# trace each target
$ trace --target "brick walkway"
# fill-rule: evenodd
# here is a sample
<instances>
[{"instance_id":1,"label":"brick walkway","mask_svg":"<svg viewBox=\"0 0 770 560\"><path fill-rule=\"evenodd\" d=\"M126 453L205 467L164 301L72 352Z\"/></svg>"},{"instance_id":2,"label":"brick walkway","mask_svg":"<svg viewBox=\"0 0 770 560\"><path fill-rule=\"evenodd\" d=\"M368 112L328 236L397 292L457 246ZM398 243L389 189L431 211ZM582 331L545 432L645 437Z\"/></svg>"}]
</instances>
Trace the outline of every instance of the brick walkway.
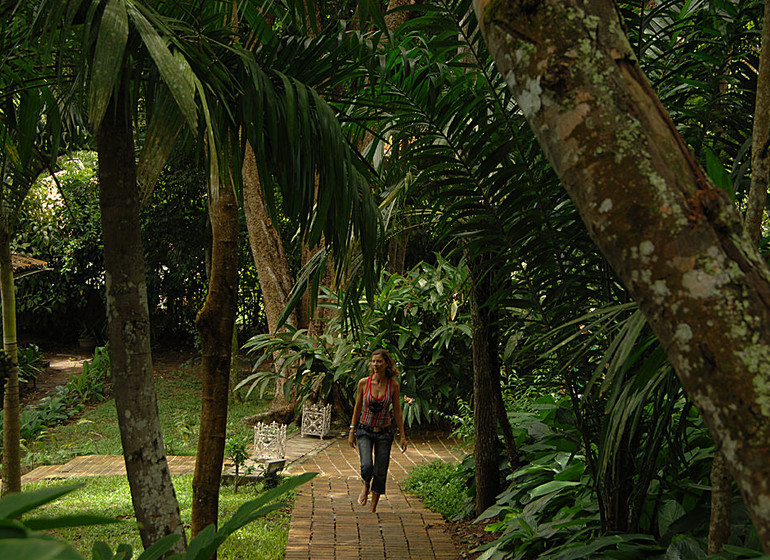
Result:
<instances>
[{"instance_id":1,"label":"brick walkway","mask_svg":"<svg viewBox=\"0 0 770 560\"><path fill-rule=\"evenodd\" d=\"M369 506L360 506L357 501L361 488L357 450L350 448L346 439L337 439L330 445L289 468L289 473L316 472L320 474L309 483L299 488L292 515L286 555L286 560L455 560L461 558L447 532L441 515L426 511L420 501L402 492L400 485L409 469L417 464L438 459L454 461L461 457L461 452L447 441L439 438L411 441L407 452L403 455L395 445L391 457L386 494L381 497L376 514L371 513Z\"/></svg>"},{"instance_id":2,"label":"brick walkway","mask_svg":"<svg viewBox=\"0 0 770 560\"><path fill-rule=\"evenodd\" d=\"M357 500L361 488L357 450L352 449L344 438L322 439L293 435L287 438L286 474L319 473L311 482L299 488L291 520L285 560L458 560L460 556L447 532L441 516L426 510L420 501L401 492L400 484L413 466L438 459L458 461L463 453L448 440L439 437L410 440L407 452L402 454L395 444L391 456L387 493L381 497L376 514L371 513L369 506L359 506ZM66 464L39 467L22 477L23 484L42 479L77 478L92 476L126 475L122 456L91 455L76 458ZM172 475L193 474L195 457L170 456L168 460Z\"/></svg>"}]
</instances>

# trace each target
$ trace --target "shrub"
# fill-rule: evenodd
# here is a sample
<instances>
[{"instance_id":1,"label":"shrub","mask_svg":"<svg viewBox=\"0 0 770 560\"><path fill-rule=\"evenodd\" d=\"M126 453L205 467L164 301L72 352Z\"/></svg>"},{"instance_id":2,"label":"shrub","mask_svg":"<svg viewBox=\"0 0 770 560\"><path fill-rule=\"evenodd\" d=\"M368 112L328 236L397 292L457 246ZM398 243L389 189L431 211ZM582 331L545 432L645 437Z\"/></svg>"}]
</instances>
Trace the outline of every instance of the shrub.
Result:
<instances>
[{"instance_id":1,"label":"shrub","mask_svg":"<svg viewBox=\"0 0 770 560\"><path fill-rule=\"evenodd\" d=\"M466 504L469 500L467 489L467 478L462 467L442 461L433 461L433 462L417 466L410 473L405 484L404 489L422 500L428 508L449 519L457 518L464 512Z\"/></svg>"},{"instance_id":2,"label":"shrub","mask_svg":"<svg viewBox=\"0 0 770 560\"><path fill-rule=\"evenodd\" d=\"M39 347L35 345L31 345L27 347L20 347L18 350L18 355L19 375L20 389L24 389L28 390L35 387L37 378L44 368L44 357Z\"/></svg>"},{"instance_id":3,"label":"shrub","mask_svg":"<svg viewBox=\"0 0 770 560\"><path fill-rule=\"evenodd\" d=\"M53 394L43 398L37 404L22 411L20 421L20 436L22 441L28 443L38 438L46 429L65 422L82 411L86 404L96 400L103 401L108 393L109 389L110 363L106 346L96 349L93 360L84 362L82 373L70 378L66 385L58 387ZM3 418L0 414L0 435L2 434ZM2 437L0 437L0 450L2 447Z\"/></svg>"},{"instance_id":4,"label":"shrub","mask_svg":"<svg viewBox=\"0 0 770 560\"><path fill-rule=\"evenodd\" d=\"M322 335L311 336L303 329L287 328L287 332L254 336L244 346L249 352L262 354L254 366L254 373L241 381L238 387L250 387L249 391L258 390L261 397L275 381L276 374L268 364L278 353L283 372L289 377L284 387L287 395L293 390L301 401L316 392L322 400L328 400L334 387L345 402L355 402L356 380L368 374L370 352L377 348L388 348L402 371L399 381L405 401L403 411L405 424L411 426L435 421L455 412L457 399L472 392L471 338L469 305L463 293L467 282L467 270L463 263L456 266L438 257L439 262L435 267L423 262L403 276L383 273L376 295L361 317L360 328L354 331L347 328L340 316L328 322ZM325 305L334 306L336 299L327 292Z\"/></svg>"},{"instance_id":5,"label":"shrub","mask_svg":"<svg viewBox=\"0 0 770 560\"><path fill-rule=\"evenodd\" d=\"M65 387L71 396L71 400L81 404L87 404L93 401L104 401L109 392L111 366L107 346L96 348L93 359L84 362L82 371L78 374L70 377Z\"/></svg>"}]
</instances>

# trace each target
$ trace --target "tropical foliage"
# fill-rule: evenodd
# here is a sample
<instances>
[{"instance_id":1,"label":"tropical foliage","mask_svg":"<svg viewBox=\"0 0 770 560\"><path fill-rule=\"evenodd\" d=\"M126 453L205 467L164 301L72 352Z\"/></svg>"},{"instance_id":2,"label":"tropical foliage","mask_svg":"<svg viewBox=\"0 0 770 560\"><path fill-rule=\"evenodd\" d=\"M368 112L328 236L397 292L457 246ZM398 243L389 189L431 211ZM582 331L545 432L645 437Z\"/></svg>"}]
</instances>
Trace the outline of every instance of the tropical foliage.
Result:
<instances>
[{"instance_id":1,"label":"tropical foliage","mask_svg":"<svg viewBox=\"0 0 770 560\"><path fill-rule=\"evenodd\" d=\"M294 390L300 396L299 403L312 394L314 398L331 399L333 390L340 391L345 403L354 403L357 380L368 374L370 352L377 348L385 347L391 349L402 370L400 379L401 391L408 400L404 408L405 422L409 425L429 422L455 411L457 399L469 393L470 343L466 291L467 274L463 264L457 266L439 257L436 267L424 262L404 275L383 273L376 296L364 305L358 330L345 333L341 320L331 321L320 336L308 336L305 331L291 329L286 333L257 335L246 343L245 348L258 354L253 373L239 384L263 395L279 374L292 373L284 387L287 396ZM284 357L279 373L265 366L277 351Z\"/></svg>"},{"instance_id":2,"label":"tropical foliage","mask_svg":"<svg viewBox=\"0 0 770 560\"><path fill-rule=\"evenodd\" d=\"M490 277L493 290L480 305L496 310L504 393L522 467L502 469L507 487L486 517L497 517L501 538L485 550L483 558L701 557L706 528L708 472L714 445L666 360L665 353L591 239L490 58L468 0L439 0L411 6L413 17L389 33L335 22L324 4L321 28L308 30L291 5L271 4L273 26L258 14L259 3L244 2L242 29L224 25L229 2L211 2L207 18L191 21L184 2L110 2L103 8L137 31L126 44L111 44L110 27L89 39L98 54L92 63L91 118L100 121L116 78L109 70L110 56L137 48L142 53L133 73L162 77L155 81L135 81L142 103L132 105L142 142L142 191L153 206L145 212L146 255L153 274L148 281L156 324L172 336L186 331L206 294L204 174L230 168L239 183L241 133L256 149L265 198L288 238L327 242L335 257L338 285L328 286L321 301L341 312L318 336L294 327L278 334L260 332L256 278L241 287L243 328L252 337L245 347L257 355L253 374L240 383L263 394L277 378L268 363L279 355L287 394L352 403L356 379L366 374L369 350L383 346L392 350L400 366L408 426L455 416L467 435L472 376L469 300L473 278ZM713 180L742 208L747 193L762 1L664 0L657 2L617 2L638 59L677 127ZM81 186L61 185L83 212L51 214L31 198L18 250L33 249L56 265L65 291L20 290L21 312L84 304L85 290L100 287L98 237L91 225L95 200L88 177L74 175ZM758 544L738 498L732 547L723 558L747 557ZM406 242L410 266L401 274L388 258L388 248ZM302 276L299 288L314 287L325 264L323 251ZM183 156L161 172L176 138L186 140ZM5 80L27 71L25 58L14 58ZM61 237L55 225L76 222L82 227ZM22 37L17 23L5 40ZM175 81L174 61L186 78ZM162 48L153 29L163 30ZM392 271L375 275L375 265Z\"/></svg>"}]
</instances>

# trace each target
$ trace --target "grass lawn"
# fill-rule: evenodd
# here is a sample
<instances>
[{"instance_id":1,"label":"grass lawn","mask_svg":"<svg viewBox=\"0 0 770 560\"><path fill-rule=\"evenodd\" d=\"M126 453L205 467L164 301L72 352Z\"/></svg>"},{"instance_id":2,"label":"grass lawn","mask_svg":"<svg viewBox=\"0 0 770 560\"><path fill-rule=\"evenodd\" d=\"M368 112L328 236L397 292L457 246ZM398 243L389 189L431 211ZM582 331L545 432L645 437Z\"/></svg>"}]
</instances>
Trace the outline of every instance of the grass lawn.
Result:
<instances>
[{"instance_id":1,"label":"grass lawn","mask_svg":"<svg viewBox=\"0 0 770 560\"><path fill-rule=\"evenodd\" d=\"M83 482L85 486L36 511L35 516L71 515L85 512L113 517L124 520L118 524L88 527L77 527L58 530L52 533L68 542L86 558L90 558L93 544L98 541L104 541L114 551L118 544L126 543L132 546L135 556L143 549L136 526L127 480L123 477L112 476L75 480L46 480L24 485L24 491ZM278 510L244 527L229 537L219 549L218 556L219 560L277 560L284 558L290 518L290 507ZM242 503L258 496L261 491L261 485L240 486L236 495L231 487L222 487L220 493L220 522L229 518ZM188 525L191 517L192 476L178 476L173 479L183 522ZM293 502L293 492L282 497L284 502Z\"/></svg>"},{"instance_id":2,"label":"grass lawn","mask_svg":"<svg viewBox=\"0 0 770 560\"><path fill-rule=\"evenodd\" d=\"M97 405L88 407L82 415L67 424L47 429L38 440L26 445L27 453L23 460L28 471L35 466L49 464L62 464L79 455L100 454L122 454L117 417L113 398ZM186 361L176 367L157 368L155 379L159 410L167 455L195 455L199 425L201 388L200 361ZM233 431L248 433L248 429L238 424L241 418L266 410L269 406L269 401L252 398L243 402L233 397L228 406L228 417Z\"/></svg>"},{"instance_id":3,"label":"grass lawn","mask_svg":"<svg viewBox=\"0 0 770 560\"><path fill-rule=\"evenodd\" d=\"M93 542L105 541L113 550L121 543L131 544L136 556L142 549L135 522L128 484L125 477L111 477L40 481L23 486L25 491L46 487L83 483L84 487L36 511L45 516L89 512L124 520L121 524L90 527L79 527L56 531L56 535L72 544L85 557L90 559ZM110 399L96 405L92 405L70 423L47 429L42 438L26 445L25 470L44 464L62 464L79 455L122 453L114 401ZM195 455L198 438L201 390L200 360L189 360L185 362L156 367L155 380L159 411L167 454L172 455ZM286 507L258 520L232 535L219 550L219 559L277 560L284 557L291 509ZM267 409L270 401L251 398L243 403L233 397L228 406L229 425L228 435L249 434L251 429L239 425L240 419ZM220 488L220 520L227 520L242 503L258 496L262 485L240 486L237 495L230 486ZM191 516L192 476L174 476L174 483L183 521L188 524ZM284 496L284 501L293 501L293 494Z\"/></svg>"}]
</instances>

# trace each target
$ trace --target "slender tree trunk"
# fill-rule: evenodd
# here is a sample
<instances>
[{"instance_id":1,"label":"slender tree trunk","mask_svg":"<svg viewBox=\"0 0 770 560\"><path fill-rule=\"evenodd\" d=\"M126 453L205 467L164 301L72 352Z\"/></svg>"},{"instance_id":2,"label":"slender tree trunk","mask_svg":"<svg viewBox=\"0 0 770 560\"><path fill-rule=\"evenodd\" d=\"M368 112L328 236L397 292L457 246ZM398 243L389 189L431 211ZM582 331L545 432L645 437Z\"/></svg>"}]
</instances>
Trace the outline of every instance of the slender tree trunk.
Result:
<instances>
[{"instance_id":1,"label":"slender tree trunk","mask_svg":"<svg viewBox=\"0 0 770 560\"><path fill-rule=\"evenodd\" d=\"M732 479L723 453L717 450L713 462L710 476L712 491L710 520L708 542L708 554L716 554L723 551L724 546L728 541L731 530L731 508L733 491L732 486Z\"/></svg>"},{"instance_id":2,"label":"slender tree trunk","mask_svg":"<svg viewBox=\"0 0 770 560\"><path fill-rule=\"evenodd\" d=\"M510 467L514 471L519 465L518 453L513 433L503 399L501 383L500 369L499 366L495 369L491 370L495 402L495 410L498 424L502 430Z\"/></svg>"},{"instance_id":3,"label":"slender tree trunk","mask_svg":"<svg viewBox=\"0 0 770 560\"><path fill-rule=\"evenodd\" d=\"M404 271L409 238L409 233L405 231L392 238L388 244L388 257L386 265L386 270L393 274L403 275Z\"/></svg>"},{"instance_id":4,"label":"slender tree trunk","mask_svg":"<svg viewBox=\"0 0 770 560\"><path fill-rule=\"evenodd\" d=\"M0 294L2 301L3 347L12 364L5 382L3 418L2 487L2 496L21 491L19 376L15 296L9 234L5 212L0 215Z\"/></svg>"},{"instance_id":5,"label":"slender tree trunk","mask_svg":"<svg viewBox=\"0 0 770 560\"><path fill-rule=\"evenodd\" d=\"M545 0L538 2L473 0L485 40L522 111L580 213L592 237L632 294L661 342L688 395L700 411L737 482L766 552L770 551L770 419L770 271L754 247L743 237L741 218L728 198L709 181L641 72L612 0Z\"/></svg>"},{"instance_id":6,"label":"slender tree trunk","mask_svg":"<svg viewBox=\"0 0 770 560\"><path fill-rule=\"evenodd\" d=\"M298 319L302 327L307 328L309 336L318 336L322 334L327 323L337 314L337 310L329 307L317 306L311 310L310 299L310 295L307 290L302 298L301 304L298 314ZM335 275L333 269L333 262L328 260L319 282L319 286L323 286L331 288L335 287ZM303 266L307 264L314 255L323 248L324 240L322 239L318 247L312 248L304 244L302 247L302 262Z\"/></svg>"},{"instance_id":7,"label":"slender tree trunk","mask_svg":"<svg viewBox=\"0 0 770 560\"><path fill-rule=\"evenodd\" d=\"M96 137L99 166L100 200L103 234L109 344L113 388L129 485L143 544L146 548L167 534L184 534L177 502L166 459L158 412L150 347L150 325L146 290L145 267L139 217L139 205L132 126L124 104L113 99ZM185 550L184 536L174 548L178 551Z\"/></svg>"},{"instance_id":8,"label":"slender tree trunk","mask_svg":"<svg viewBox=\"0 0 770 560\"><path fill-rule=\"evenodd\" d=\"M238 239L239 227L237 202L231 185L221 185L219 189L210 189L210 212L213 237L211 274L207 299L196 320L201 343L203 374L201 421L193 483L191 532L193 537L209 525L217 523L219 491L225 447L232 342L237 304L238 282Z\"/></svg>"},{"instance_id":9,"label":"slender tree trunk","mask_svg":"<svg viewBox=\"0 0 770 560\"><path fill-rule=\"evenodd\" d=\"M751 181L744 227L746 234L756 244L760 236L761 226L767 195L768 184L770 183L770 10L765 1L759 70L758 74L753 129L751 173Z\"/></svg>"},{"instance_id":10,"label":"slender tree trunk","mask_svg":"<svg viewBox=\"0 0 770 560\"><path fill-rule=\"evenodd\" d=\"M278 320L288 302L294 284L280 234L269 218L262 196L262 190L254 153L250 145L247 144L242 171L243 183L244 213L249 237L249 242L263 297L269 332L276 333ZM284 393L285 376L281 376L277 381L273 404L274 409L288 406ZM287 323L298 326L296 311L292 311ZM274 361L277 373L281 370L280 360L276 357Z\"/></svg>"},{"instance_id":11,"label":"slender tree trunk","mask_svg":"<svg viewBox=\"0 0 770 560\"><path fill-rule=\"evenodd\" d=\"M473 291L471 299L472 341L473 348L475 471L476 490L475 495L475 514L480 515L484 510L495 503L496 497L500 490L499 481L497 421L494 379L495 371L499 375L499 366L497 352L497 342L494 330L494 316L486 298L492 293L490 274L482 274L470 267L473 278Z\"/></svg>"}]
</instances>

